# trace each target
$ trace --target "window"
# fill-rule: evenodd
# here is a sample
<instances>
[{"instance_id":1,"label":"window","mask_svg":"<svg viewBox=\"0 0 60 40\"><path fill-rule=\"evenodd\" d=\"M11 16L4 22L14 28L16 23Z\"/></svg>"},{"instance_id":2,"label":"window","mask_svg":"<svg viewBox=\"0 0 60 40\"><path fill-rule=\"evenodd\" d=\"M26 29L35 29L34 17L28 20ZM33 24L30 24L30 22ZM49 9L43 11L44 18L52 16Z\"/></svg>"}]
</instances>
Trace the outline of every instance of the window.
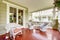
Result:
<instances>
[{"instance_id":1,"label":"window","mask_svg":"<svg viewBox=\"0 0 60 40\"><path fill-rule=\"evenodd\" d=\"M32 15L32 21L39 22L48 22L52 21L53 11L53 9L47 9L49 10L44 10L36 12L33 12Z\"/></svg>"},{"instance_id":2,"label":"window","mask_svg":"<svg viewBox=\"0 0 60 40\"><path fill-rule=\"evenodd\" d=\"M36 12L32 13L32 20L35 21L39 21L39 17L40 13L39 12Z\"/></svg>"}]
</instances>

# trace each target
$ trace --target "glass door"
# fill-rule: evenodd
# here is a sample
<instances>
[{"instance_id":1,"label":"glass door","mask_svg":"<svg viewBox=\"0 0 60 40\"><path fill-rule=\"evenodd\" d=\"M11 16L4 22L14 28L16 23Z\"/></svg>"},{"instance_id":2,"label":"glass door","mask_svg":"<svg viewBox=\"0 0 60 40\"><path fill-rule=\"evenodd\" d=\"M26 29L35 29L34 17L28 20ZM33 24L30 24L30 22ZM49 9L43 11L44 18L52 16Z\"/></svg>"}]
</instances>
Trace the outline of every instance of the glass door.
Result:
<instances>
[{"instance_id":1,"label":"glass door","mask_svg":"<svg viewBox=\"0 0 60 40\"><path fill-rule=\"evenodd\" d=\"M9 16L9 22L12 23L16 23L16 15L17 11L16 8L10 7Z\"/></svg>"},{"instance_id":2,"label":"glass door","mask_svg":"<svg viewBox=\"0 0 60 40\"><path fill-rule=\"evenodd\" d=\"M19 9L18 10L18 24L23 25L23 10Z\"/></svg>"}]
</instances>

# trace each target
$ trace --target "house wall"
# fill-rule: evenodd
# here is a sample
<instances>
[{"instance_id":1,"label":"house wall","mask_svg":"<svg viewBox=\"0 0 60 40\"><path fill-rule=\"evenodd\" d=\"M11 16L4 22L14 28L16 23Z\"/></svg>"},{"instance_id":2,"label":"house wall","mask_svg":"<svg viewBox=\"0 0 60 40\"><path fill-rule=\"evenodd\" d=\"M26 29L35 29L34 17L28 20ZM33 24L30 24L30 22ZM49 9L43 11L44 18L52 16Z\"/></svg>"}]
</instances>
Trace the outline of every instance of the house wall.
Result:
<instances>
[{"instance_id":1,"label":"house wall","mask_svg":"<svg viewBox=\"0 0 60 40\"><path fill-rule=\"evenodd\" d=\"M6 23L6 4L2 3L2 0L0 0L0 35L6 33L5 25Z\"/></svg>"},{"instance_id":2,"label":"house wall","mask_svg":"<svg viewBox=\"0 0 60 40\"><path fill-rule=\"evenodd\" d=\"M0 24L6 24L7 22L7 4L3 3L2 0L0 0ZM27 8L23 6L21 6L21 7L26 9L24 15L25 15L23 19L24 19L24 25L27 26L26 24L28 21L28 8ZM20 6L20 5L7 1L10 3L14 4L18 6Z\"/></svg>"},{"instance_id":3,"label":"house wall","mask_svg":"<svg viewBox=\"0 0 60 40\"><path fill-rule=\"evenodd\" d=\"M0 4L1 2L3 0L0 0Z\"/></svg>"},{"instance_id":4,"label":"house wall","mask_svg":"<svg viewBox=\"0 0 60 40\"><path fill-rule=\"evenodd\" d=\"M2 1L0 1L0 24L6 24L6 8L7 10L6 4L2 3Z\"/></svg>"},{"instance_id":5,"label":"house wall","mask_svg":"<svg viewBox=\"0 0 60 40\"><path fill-rule=\"evenodd\" d=\"M2 0L0 0L0 28L1 26L0 30L0 34L4 34L6 32L5 25L7 22L7 4L3 3ZM28 21L28 8L27 10L26 8L25 12L24 16L25 14L24 21L25 19L24 24L26 28L26 24Z\"/></svg>"},{"instance_id":6,"label":"house wall","mask_svg":"<svg viewBox=\"0 0 60 40\"><path fill-rule=\"evenodd\" d=\"M0 22L1 20L0 24L6 24L7 22L7 5L4 3L2 3L2 0L0 0L1 4L0 2ZM24 20L24 24L25 26L28 21L28 8L27 8L23 6L21 6L21 7L26 9L24 15L25 15L24 18L25 22ZM20 5L7 1L8 2L14 4L18 6L20 6Z\"/></svg>"}]
</instances>

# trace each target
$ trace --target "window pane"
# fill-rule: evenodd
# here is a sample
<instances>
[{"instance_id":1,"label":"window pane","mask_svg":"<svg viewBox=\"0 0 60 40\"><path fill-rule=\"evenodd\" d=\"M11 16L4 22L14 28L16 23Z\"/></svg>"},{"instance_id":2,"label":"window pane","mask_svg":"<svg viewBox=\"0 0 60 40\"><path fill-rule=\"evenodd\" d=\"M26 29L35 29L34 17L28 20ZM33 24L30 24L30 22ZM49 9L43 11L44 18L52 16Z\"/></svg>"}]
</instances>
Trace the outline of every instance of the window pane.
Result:
<instances>
[{"instance_id":1,"label":"window pane","mask_svg":"<svg viewBox=\"0 0 60 40\"><path fill-rule=\"evenodd\" d=\"M32 13L32 20L35 21L39 21L39 12L36 12Z\"/></svg>"},{"instance_id":2,"label":"window pane","mask_svg":"<svg viewBox=\"0 0 60 40\"><path fill-rule=\"evenodd\" d=\"M32 13L32 21L39 21L37 22L43 21L47 21L51 19L53 15L52 11L53 13L53 9L47 9L49 10L45 10Z\"/></svg>"}]
</instances>

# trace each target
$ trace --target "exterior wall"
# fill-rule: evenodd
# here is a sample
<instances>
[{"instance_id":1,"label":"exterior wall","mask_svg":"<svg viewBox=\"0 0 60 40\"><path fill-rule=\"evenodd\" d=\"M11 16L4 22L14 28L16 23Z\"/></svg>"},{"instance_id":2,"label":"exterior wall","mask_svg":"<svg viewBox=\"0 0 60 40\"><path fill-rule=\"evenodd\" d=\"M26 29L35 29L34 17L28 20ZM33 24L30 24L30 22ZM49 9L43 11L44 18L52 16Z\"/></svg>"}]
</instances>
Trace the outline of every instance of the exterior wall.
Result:
<instances>
[{"instance_id":1,"label":"exterior wall","mask_svg":"<svg viewBox=\"0 0 60 40\"><path fill-rule=\"evenodd\" d=\"M0 34L4 34L6 32L5 25L7 22L7 4L3 3L2 0L0 0L0 28L1 26L0 30ZM27 27L26 24L28 21L28 8L27 10L26 8L25 12L24 16L25 14L23 21L24 19L24 23L25 27Z\"/></svg>"},{"instance_id":2,"label":"exterior wall","mask_svg":"<svg viewBox=\"0 0 60 40\"><path fill-rule=\"evenodd\" d=\"M0 24L6 24L7 22L7 4L1 2L3 1L0 1L0 2ZM25 15L23 19L24 21L23 22L25 27L28 21L28 8L26 8L22 6L21 7L25 9L24 15ZM10 3L14 4L14 3L7 1ZM19 6L18 4L17 6Z\"/></svg>"},{"instance_id":3,"label":"exterior wall","mask_svg":"<svg viewBox=\"0 0 60 40\"><path fill-rule=\"evenodd\" d=\"M0 0L0 4L2 1L3 0Z\"/></svg>"},{"instance_id":4,"label":"exterior wall","mask_svg":"<svg viewBox=\"0 0 60 40\"><path fill-rule=\"evenodd\" d=\"M6 24L6 11L7 7L6 4L5 4L1 2L0 5L0 24Z\"/></svg>"},{"instance_id":5,"label":"exterior wall","mask_svg":"<svg viewBox=\"0 0 60 40\"><path fill-rule=\"evenodd\" d=\"M5 25L6 23L6 4L2 3L2 0L0 0L0 35L6 33Z\"/></svg>"}]
</instances>

